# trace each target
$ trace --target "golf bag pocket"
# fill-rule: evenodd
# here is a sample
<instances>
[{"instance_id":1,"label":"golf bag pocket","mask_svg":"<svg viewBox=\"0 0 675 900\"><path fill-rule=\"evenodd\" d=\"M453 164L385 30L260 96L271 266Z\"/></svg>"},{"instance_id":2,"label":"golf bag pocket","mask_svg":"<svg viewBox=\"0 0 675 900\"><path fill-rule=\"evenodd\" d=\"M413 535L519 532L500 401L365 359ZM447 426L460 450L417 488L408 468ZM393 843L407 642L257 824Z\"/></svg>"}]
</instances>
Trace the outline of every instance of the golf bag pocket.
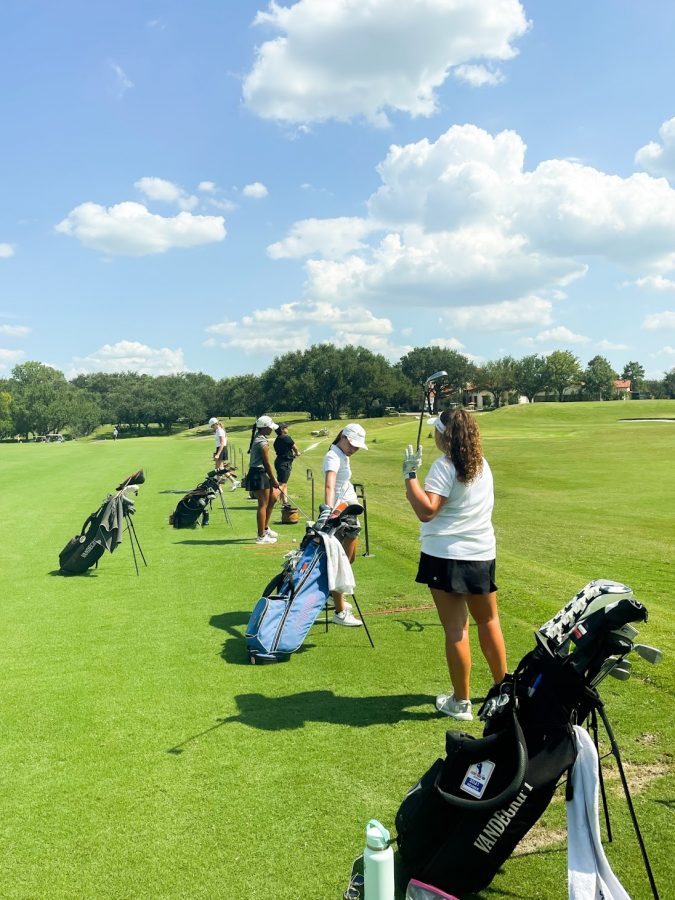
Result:
<instances>
[{"instance_id":1,"label":"golf bag pocket","mask_svg":"<svg viewBox=\"0 0 675 900\"><path fill-rule=\"evenodd\" d=\"M540 754L540 758L529 759L523 733L512 711L502 731L478 740L467 734L448 731L446 735L446 758L438 760L408 793L397 813L396 822L402 875L407 879L416 878L450 893L462 894L479 891L486 887L520 840L535 823L549 804L561 773L571 762L567 750L560 755Z\"/></svg>"},{"instance_id":2,"label":"golf bag pocket","mask_svg":"<svg viewBox=\"0 0 675 900\"><path fill-rule=\"evenodd\" d=\"M96 564L105 551L105 545L95 539L88 537L83 533L72 538L59 554L59 564L60 574L71 575L81 574Z\"/></svg>"},{"instance_id":3,"label":"golf bag pocket","mask_svg":"<svg viewBox=\"0 0 675 900\"><path fill-rule=\"evenodd\" d=\"M247 627L245 636L250 659L253 661L257 658L276 662L281 657L277 651L278 639L287 613L289 602L288 598L282 597L262 597L257 603L253 610Z\"/></svg>"}]
</instances>

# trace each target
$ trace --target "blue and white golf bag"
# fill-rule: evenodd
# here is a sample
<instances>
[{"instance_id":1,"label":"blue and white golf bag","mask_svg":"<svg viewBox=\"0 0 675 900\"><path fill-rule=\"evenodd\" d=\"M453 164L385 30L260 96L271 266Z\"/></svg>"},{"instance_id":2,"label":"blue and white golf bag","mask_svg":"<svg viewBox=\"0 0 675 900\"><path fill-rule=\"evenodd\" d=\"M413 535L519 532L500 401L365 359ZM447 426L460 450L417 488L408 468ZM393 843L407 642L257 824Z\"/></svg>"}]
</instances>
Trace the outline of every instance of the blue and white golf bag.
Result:
<instances>
[{"instance_id":1,"label":"blue and white golf bag","mask_svg":"<svg viewBox=\"0 0 675 900\"><path fill-rule=\"evenodd\" d=\"M272 662L279 661L298 650L312 625L324 607L329 593L326 555L322 540L317 534L310 531L305 537L301 550L288 555L284 569L267 587L253 610L246 631L246 642L250 660L253 664L258 660Z\"/></svg>"}]
</instances>

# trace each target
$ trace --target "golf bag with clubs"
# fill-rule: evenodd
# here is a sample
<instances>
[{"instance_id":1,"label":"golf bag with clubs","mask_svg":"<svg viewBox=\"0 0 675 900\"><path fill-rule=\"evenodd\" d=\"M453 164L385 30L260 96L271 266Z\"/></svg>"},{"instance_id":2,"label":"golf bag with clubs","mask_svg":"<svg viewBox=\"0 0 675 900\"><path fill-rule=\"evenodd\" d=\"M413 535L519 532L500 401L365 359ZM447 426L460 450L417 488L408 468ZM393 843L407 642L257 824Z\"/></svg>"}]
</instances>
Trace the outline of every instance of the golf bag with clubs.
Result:
<instances>
[{"instance_id":1,"label":"golf bag with clubs","mask_svg":"<svg viewBox=\"0 0 675 900\"><path fill-rule=\"evenodd\" d=\"M221 495L221 485L227 474L234 471L234 467L227 466L223 469L217 469L210 471L202 482L186 494L178 503L174 511L169 517L169 522L175 529L192 528L199 523L203 526L208 524L211 506L214 498Z\"/></svg>"},{"instance_id":2,"label":"golf bag with clubs","mask_svg":"<svg viewBox=\"0 0 675 900\"><path fill-rule=\"evenodd\" d=\"M111 554L122 541L122 537L125 520L129 522L136 509L133 502L127 495L128 491L137 494L139 485L146 480L142 469L131 475L118 486L114 494L109 494L98 509L85 519L79 534L70 539L59 555L59 573L63 575L73 575L82 574L97 563L107 549Z\"/></svg>"},{"instance_id":3,"label":"golf bag with clubs","mask_svg":"<svg viewBox=\"0 0 675 900\"><path fill-rule=\"evenodd\" d=\"M266 587L252 612L245 634L250 662L278 662L287 658L300 648L309 630L325 606L329 595L327 553L322 534L339 538L347 517L361 514L364 509L360 505L341 503L334 510L323 527L308 527L299 549L286 555L283 569ZM365 629L372 646L372 640L364 621Z\"/></svg>"},{"instance_id":4,"label":"golf bag with clubs","mask_svg":"<svg viewBox=\"0 0 675 900\"><path fill-rule=\"evenodd\" d=\"M603 711L596 685L632 649L640 650L631 640L638 632L628 623L647 620L646 608L632 597L630 587L600 579L589 584L549 622L537 632L537 646L522 659L514 672L492 688L478 714L486 722L482 739L450 729L446 734L446 758L439 758L408 793L398 811L396 821L402 878L414 877L449 892L460 894L484 890L521 840L547 808L563 775L573 767L577 750L572 724L584 722L593 710Z\"/></svg>"}]
</instances>

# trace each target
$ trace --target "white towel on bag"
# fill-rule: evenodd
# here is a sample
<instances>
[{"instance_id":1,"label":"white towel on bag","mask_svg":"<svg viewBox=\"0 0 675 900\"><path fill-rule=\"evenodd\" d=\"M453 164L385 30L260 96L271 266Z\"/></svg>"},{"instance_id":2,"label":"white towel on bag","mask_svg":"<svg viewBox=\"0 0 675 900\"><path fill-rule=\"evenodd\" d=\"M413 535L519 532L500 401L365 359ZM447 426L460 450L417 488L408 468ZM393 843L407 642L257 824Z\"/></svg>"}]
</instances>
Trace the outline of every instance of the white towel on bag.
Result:
<instances>
[{"instance_id":1,"label":"white towel on bag","mask_svg":"<svg viewBox=\"0 0 675 900\"><path fill-rule=\"evenodd\" d=\"M332 591L349 594L354 594L355 582L351 565L341 544L335 536L319 531L319 535L323 542L327 560L328 589Z\"/></svg>"},{"instance_id":2,"label":"white towel on bag","mask_svg":"<svg viewBox=\"0 0 675 900\"><path fill-rule=\"evenodd\" d=\"M629 896L612 871L603 849L600 834L598 813L599 765L596 748L588 732L579 726L574 726L577 749L577 756L572 772L573 800L566 802L568 834L568 900L630 900Z\"/></svg>"}]
</instances>

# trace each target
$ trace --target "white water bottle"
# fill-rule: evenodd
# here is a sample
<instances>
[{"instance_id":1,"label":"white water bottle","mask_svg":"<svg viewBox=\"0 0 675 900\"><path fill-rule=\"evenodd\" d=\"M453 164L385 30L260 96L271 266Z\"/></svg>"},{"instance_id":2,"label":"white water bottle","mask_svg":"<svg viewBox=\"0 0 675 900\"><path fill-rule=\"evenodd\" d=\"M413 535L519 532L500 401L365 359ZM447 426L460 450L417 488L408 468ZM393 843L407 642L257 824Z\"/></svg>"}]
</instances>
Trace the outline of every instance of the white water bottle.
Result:
<instances>
[{"instance_id":1,"label":"white water bottle","mask_svg":"<svg viewBox=\"0 0 675 900\"><path fill-rule=\"evenodd\" d=\"M394 852L390 845L390 835L387 829L377 820L371 818L366 827L366 846L363 853L365 889L365 900L394 900L395 892L394 865Z\"/></svg>"}]
</instances>

